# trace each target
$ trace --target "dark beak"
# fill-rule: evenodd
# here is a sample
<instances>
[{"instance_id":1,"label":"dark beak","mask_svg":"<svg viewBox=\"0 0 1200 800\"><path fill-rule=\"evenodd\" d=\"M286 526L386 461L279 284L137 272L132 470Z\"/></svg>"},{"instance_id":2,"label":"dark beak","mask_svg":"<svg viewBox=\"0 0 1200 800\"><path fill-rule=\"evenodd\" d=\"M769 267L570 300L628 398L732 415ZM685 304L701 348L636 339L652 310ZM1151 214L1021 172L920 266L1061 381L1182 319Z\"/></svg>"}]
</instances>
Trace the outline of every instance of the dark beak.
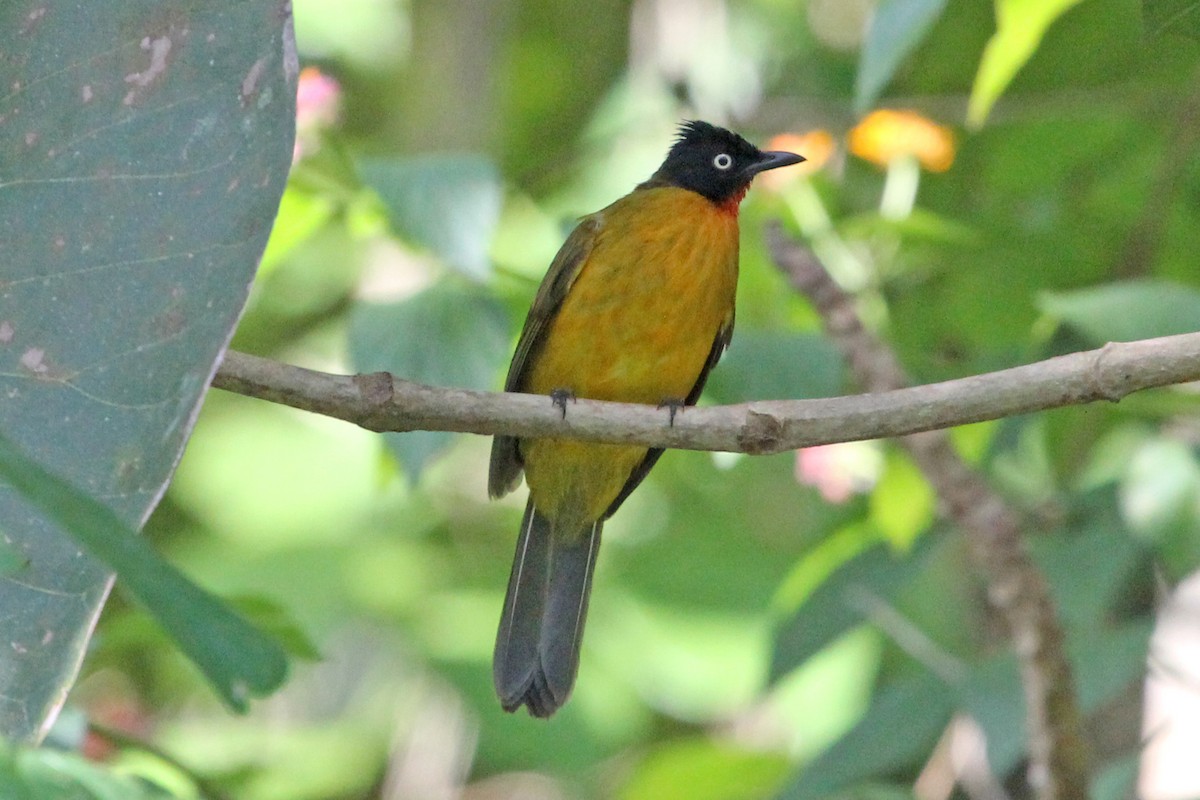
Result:
<instances>
[{"instance_id":1,"label":"dark beak","mask_svg":"<svg viewBox=\"0 0 1200 800\"><path fill-rule=\"evenodd\" d=\"M806 158L800 155L784 151L766 151L761 153L759 158L751 168L752 175L769 170L797 164L804 162Z\"/></svg>"}]
</instances>

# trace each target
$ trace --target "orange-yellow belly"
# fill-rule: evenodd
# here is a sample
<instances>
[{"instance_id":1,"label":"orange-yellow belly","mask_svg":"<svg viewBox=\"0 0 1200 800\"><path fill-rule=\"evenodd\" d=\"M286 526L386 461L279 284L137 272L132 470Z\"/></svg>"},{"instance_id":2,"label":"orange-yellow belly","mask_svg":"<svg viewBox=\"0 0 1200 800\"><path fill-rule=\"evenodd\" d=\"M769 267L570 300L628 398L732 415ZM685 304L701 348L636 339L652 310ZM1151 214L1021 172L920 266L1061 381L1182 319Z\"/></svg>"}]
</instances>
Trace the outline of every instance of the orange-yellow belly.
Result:
<instances>
[{"instance_id":1,"label":"orange-yellow belly","mask_svg":"<svg viewBox=\"0 0 1200 800\"><path fill-rule=\"evenodd\" d=\"M660 188L636 192L598 213L604 218L593 248L546 333L542 350L537 354L522 388L539 394L565 388L578 397L654 404L686 398L698 381L719 330L731 321L737 280L738 234L736 215L721 211L701 196L682 189ZM603 514L647 452L646 448L542 439L523 443L526 477L535 506L568 529L592 522Z\"/></svg>"}]
</instances>

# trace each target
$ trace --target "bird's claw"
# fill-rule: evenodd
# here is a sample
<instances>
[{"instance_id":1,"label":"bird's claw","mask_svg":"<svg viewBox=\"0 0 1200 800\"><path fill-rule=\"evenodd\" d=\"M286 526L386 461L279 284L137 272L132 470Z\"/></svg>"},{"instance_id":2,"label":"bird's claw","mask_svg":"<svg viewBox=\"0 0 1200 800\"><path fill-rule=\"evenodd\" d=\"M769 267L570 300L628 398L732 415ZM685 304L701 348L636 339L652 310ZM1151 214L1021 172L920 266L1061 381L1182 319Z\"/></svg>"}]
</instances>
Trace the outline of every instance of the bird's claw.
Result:
<instances>
[{"instance_id":1,"label":"bird's claw","mask_svg":"<svg viewBox=\"0 0 1200 800\"><path fill-rule=\"evenodd\" d=\"M676 415L685 406L685 402L677 398L670 398L660 401L657 407L661 409L665 407L669 409L669 427L673 427Z\"/></svg>"},{"instance_id":2,"label":"bird's claw","mask_svg":"<svg viewBox=\"0 0 1200 800\"><path fill-rule=\"evenodd\" d=\"M576 395L571 390L564 388L559 388L551 391L550 396L552 400L552 405L560 410L562 419L565 419L567 401L576 402Z\"/></svg>"}]
</instances>

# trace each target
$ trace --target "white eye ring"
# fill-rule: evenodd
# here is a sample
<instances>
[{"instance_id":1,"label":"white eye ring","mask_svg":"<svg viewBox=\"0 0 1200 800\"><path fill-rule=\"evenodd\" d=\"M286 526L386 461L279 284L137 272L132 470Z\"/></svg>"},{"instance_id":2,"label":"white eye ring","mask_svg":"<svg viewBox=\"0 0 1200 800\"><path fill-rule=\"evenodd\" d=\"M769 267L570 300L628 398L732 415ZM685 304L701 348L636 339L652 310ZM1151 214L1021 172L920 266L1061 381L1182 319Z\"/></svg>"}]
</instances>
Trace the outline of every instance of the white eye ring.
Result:
<instances>
[{"instance_id":1,"label":"white eye ring","mask_svg":"<svg viewBox=\"0 0 1200 800\"><path fill-rule=\"evenodd\" d=\"M719 153L713 160L713 165L720 170L726 170L730 168L733 162L732 157L726 153Z\"/></svg>"}]
</instances>

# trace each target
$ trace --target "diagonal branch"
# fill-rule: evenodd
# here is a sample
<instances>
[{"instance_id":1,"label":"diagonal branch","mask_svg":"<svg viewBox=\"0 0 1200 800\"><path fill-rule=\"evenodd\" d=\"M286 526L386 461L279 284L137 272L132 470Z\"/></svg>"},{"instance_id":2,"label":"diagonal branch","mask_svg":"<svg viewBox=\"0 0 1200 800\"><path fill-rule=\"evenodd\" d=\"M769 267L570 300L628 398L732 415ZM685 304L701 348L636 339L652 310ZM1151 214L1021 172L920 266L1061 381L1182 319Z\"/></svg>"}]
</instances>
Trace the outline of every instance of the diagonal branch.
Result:
<instances>
[{"instance_id":1,"label":"diagonal branch","mask_svg":"<svg viewBox=\"0 0 1200 800\"><path fill-rule=\"evenodd\" d=\"M227 352L212 384L219 388L338 418L374 431L442 430L490 435L551 436L698 450L716 450L762 454L833 442L896 436L1099 400L1117 401L1131 392L1200 379L1200 332L1108 345L1015 368L934 384L902 389L903 375L884 375L869 382L875 393L815 400L764 401L733 405L684 409L668 426L668 411L647 406L580 400L568 406L565 418L544 396L482 392L426 386L379 373L346 376L314 371L234 351Z\"/></svg>"},{"instance_id":2,"label":"diagonal branch","mask_svg":"<svg viewBox=\"0 0 1200 800\"><path fill-rule=\"evenodd\" d=\"M976 564L987 582L989 600L1005 619L1016 651L1025 695L1030 757L1029 780L1039 800L1086 800L1088 781L1080 711L1076 699L1071 668L1065 652L1065 636L1047 585L1024 544L1020 516L959 457L945 431L928 431L899 439L932 484L948 516L967 534ZM838 287L809 250L786 238L777 224L769 230L769 245L775 262L797 290L808 296L822 317L827 330L848 361L858 382L868 391L895 389L907 383L906 374L891 349L864 327L854 308L854 300ZM1110 381L1127 380L1133 363L1115 370L1109 357L1118 344L1088 354L1091 365L1078 375L1082 385L1090 383L1104 397L1113 398Z\"/></svg>"}]
</instances>

